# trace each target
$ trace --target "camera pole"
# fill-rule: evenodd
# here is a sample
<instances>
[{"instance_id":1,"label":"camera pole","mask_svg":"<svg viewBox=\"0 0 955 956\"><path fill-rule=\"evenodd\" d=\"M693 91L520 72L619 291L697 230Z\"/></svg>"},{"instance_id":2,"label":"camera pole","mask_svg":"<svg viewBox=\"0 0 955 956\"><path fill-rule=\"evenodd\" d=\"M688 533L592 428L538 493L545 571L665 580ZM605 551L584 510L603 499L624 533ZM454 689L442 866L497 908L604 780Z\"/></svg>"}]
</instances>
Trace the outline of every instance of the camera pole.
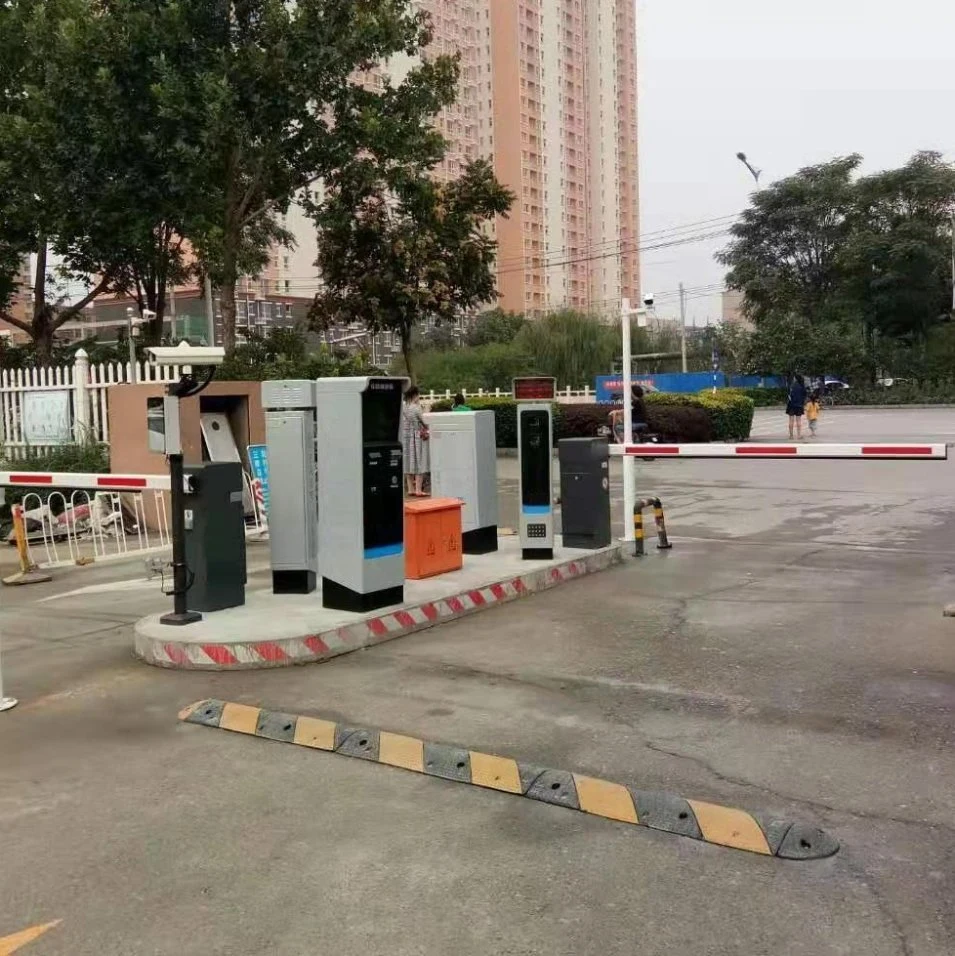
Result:
<instances>
[{"instance_id":1,"label":"camera pole","mask_svg":"<svg viewBox=\"0 0 955 956\"><path fill-rule=\"evenodd\" d=\"M184 369L179 381L168 386L164 408L166 448L170 471L171 492L174 608L172 612L162 616L159 622L172 626L184 626L202 620L202 615L198 612L188 610L187 595L191 585L188 579L189 571L186 560L185 521L185 485L184 466L179 427L179 404L181 399L197 395L207 387L214 375L214 367L208 366L203 380L197 380L188 368Z\"/></svg>"}]
</instances>

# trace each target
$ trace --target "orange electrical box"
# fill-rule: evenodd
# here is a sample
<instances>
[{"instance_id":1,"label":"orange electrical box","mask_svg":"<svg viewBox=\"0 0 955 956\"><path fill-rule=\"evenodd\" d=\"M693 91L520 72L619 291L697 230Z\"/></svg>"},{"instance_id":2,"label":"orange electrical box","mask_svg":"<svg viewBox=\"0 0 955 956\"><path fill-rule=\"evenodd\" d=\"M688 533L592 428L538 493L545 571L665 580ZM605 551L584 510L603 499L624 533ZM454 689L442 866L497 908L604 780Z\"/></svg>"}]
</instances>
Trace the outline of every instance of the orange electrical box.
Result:
<instances>
[{"instance_id":1,"label":"orange electrical box","mask_svg":"<svg viewBox=\"0 0 955 956\"><path fill-rule=\"evenodd\" d=\"M406 502L404 507L405 523L405 561L407 578L417 580L461 569L463 565L462 548L462 521L461 517L462 501L452 498L439 498Z\"/></svg>"}]
</instances>

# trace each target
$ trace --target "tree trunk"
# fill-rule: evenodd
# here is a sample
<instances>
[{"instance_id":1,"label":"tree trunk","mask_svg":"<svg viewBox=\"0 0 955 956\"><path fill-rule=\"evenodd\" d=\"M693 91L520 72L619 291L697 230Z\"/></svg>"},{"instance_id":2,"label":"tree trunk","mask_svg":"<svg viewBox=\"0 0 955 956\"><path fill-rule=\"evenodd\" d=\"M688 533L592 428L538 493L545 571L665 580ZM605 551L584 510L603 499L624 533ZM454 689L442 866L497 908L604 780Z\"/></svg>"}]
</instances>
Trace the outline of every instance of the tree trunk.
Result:
<instances>
[{"instance_id":1,"label":"tree trunk","mask_svg":"<svg viewBox=\"0 0 955 956\"><path fill-rule=\"evenodd\" d=\"M411 358L412 349L411 346L411 328L406 329L402 329L400 333L401 349L404 360L407 375L410 381L411 385L417 385L416 380L412 365Z\"/></svg>"},{"instance_id":2,"label":"tree trunk","mask_svg":"<svg viewBox=\"0 0 955 956\"><path fill-rule=\"evenodd\" d=\"M237 271L237 256L231 245L228 235L224 244L222 266L222 278L220 288L220 306L222 321L222 344L228 356L234 352L236 341L236 287L238 278Z\"/></svg>"},{"instance_id":3,"label":"tree trunk","mask_svg":"<svg viewBox=\"0 0 955 956\"><path fill-rule=\"evenodd\" d=\"M52 360L54 333L51 313L46 301L46 278L48 250L46 238L41 234L38 239L36 269L33 293L33 312L31 326L31 334L38 359L43 364L49 364Z\"/></svg>"}]
</instances>

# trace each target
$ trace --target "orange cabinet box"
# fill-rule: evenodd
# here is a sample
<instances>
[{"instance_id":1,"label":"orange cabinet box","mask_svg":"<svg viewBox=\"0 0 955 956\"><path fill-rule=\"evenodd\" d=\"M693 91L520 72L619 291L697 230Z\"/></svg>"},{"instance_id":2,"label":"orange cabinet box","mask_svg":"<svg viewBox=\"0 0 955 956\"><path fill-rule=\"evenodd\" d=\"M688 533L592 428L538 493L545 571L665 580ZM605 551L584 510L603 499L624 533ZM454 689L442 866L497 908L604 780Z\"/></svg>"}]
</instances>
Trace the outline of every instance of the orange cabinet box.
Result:
<instances>
[{"instance_id":1,"label":"orange cabinet box","mask_svg":"<svg viewBox=\"0 0 955 956\"><path fill-rule=\"evenodd\" d=\"M405 578L417 580L461 569L463 565L462 548L462 501L454 498L438 498L405 502L404 510L405 522Z\"/></svg>"}]
</instances>

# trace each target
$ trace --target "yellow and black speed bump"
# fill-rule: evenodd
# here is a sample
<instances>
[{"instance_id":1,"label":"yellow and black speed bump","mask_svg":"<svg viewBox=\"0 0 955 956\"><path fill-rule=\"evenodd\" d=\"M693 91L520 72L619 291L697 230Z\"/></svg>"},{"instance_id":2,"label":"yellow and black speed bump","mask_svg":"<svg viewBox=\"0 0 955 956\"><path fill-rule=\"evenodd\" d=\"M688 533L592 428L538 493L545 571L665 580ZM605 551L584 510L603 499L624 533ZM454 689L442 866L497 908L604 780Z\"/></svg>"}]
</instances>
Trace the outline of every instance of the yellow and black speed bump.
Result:
<instances>
[{"instance_id":1,"label":"yellow and black speed bump","mask_svg":"<svg viewBox=\"0 0 955 956\"><path fill-rule=\"evenodd\" d=\"M816 827L679 797L668 793L645 791L567 771L545 768L502 757L370 728L352 727L313 717L295 715L215 700L203 700L184 709L179 716L183 721L350 756L440 778L509 793L607 818L723 846L790 860L822 859L839 851L839 841Z\"/></svg>"}]
</instances>

